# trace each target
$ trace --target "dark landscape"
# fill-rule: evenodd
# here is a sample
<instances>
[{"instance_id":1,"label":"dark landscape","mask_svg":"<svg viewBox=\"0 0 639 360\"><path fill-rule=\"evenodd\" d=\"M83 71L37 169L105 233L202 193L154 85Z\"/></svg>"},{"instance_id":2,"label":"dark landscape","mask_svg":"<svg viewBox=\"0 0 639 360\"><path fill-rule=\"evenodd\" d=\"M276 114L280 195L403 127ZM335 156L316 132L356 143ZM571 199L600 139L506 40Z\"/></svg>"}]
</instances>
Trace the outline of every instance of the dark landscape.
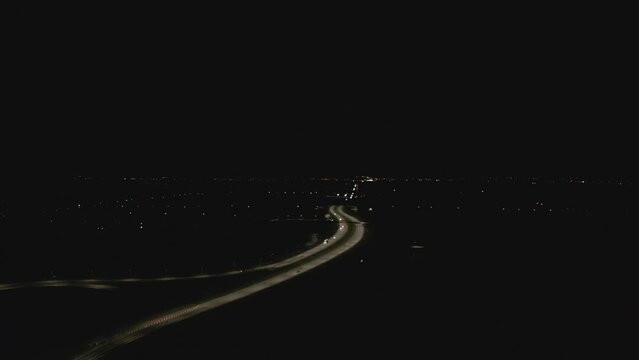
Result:
<instances>
[{"instance_id":1,"label":"dark landscape","mask_svg":"<svg viewBox=\"0 0 639 360\"><path fill-rule=\"evenodd\" d=\"M250 2L187 4L157 2L150 4L19 2L6 11L7 39L3 44L3 120L0 129L0 359L25 359L392 358L484 358L531 359L636 358L637 297L635 293L638 209L634 86L637 82L633 11L601 4L568 5L421 3L410 6L370 1L333 4Z\"/></svg>"},{"instance_id":2,"label":"dark landscape","mask_svg":"<svg viewBox=\"0 0 639 360\"><path fill-rule=\"evenodd\" d=\"M3 282L28 284L23 288L4 289L1 294L3 351L10 358L70 358L97 338L106 337L136 320L237 288L264 275L247 273L215 278L191 278L195 276L245 269L277 261L319 244L334 232L337 224L325 216L328 204L345 204L366 225L365 240L350 252L309 273L248 298L157 331L129 345L115 349L106 358L161 358L213 356L221 351L242 356L279 356L314 346L327 357L336 347L357 354L385 351L407 355L414 351L457 357L477 352L525 358L575 356L586 351L612 351L613 342L622 342L637 315L630 284L637 269L632 260L636 250L636 193L631 182L619 179L565 178L397 178L361 176L350 178L135 178L70 178L59 198L25 207L13 199L3 201L2 239L23 238L19 242L3 241ZM111 287L40 286L47 281L99 279ZM128 278L170 280L123 283L107 281Z\"/></svg>"}]
</instances>

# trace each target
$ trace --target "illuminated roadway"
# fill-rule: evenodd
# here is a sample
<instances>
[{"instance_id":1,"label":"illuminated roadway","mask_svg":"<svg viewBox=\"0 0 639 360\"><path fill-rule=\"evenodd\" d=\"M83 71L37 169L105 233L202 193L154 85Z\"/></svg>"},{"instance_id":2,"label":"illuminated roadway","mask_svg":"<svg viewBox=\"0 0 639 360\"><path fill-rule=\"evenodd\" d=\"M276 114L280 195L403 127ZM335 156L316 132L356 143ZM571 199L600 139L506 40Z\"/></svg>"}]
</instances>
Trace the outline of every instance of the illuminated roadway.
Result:
<instances>
[{"instance_id":1,"label":"illuminated roadway","mask_svg":"<svg viewBox=\"0 0 639 360\"><path fill-rule=\"evenodd\" d=\"M234 270L220 273L195 275L191 276L176 276L153 278L134 278L112 279L103 279L49 280L28 282L0 284L0 291L3 291L26 288L47 287L79 287L100 290L108 290L117 289L118 284L144 283L163 282L186 280L215 278L249 273L261 270L277 269L314 254L318 251L323 250L321 246L304 252L276 263L263 265L240 270ZM300 221L308 221L306 218ZM300 219L292 219L299 221ZM336 233L333 238L337 235Z\"/></svg>"},{"instance_id":2,"label":"illuminated roadway","mask_svg":"<svg viewBox=\"0 0 639 360\"><path fill-rule=\"evenodd\" d=\"M78 355L74 359L97 359L116 347L129 343L146 335L155 330L192 317L223 305L253 294L283 282L319 266L346 252L362 240L364 233L364 226L357 218L345 213L342 206L331 206L329 210L330 214L339 221L340 226L335 234L325 242L304 252L279 262L254 268L254 270L273 270L273 275L254 283L228 293L200 302L171 310L133 325L105 339L101 340L86 351Z\"/></svg>"}]
</instances>

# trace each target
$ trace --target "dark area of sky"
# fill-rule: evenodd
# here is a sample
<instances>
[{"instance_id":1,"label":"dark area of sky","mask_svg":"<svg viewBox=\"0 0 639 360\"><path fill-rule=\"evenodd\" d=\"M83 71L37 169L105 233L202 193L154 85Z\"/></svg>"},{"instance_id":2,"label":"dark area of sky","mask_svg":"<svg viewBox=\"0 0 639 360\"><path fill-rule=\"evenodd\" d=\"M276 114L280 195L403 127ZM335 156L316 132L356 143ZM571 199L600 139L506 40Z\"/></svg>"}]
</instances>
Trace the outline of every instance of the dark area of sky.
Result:
<instances>
[{"instance_id":1,"label":"dark area of sky","mask_svg":"<svg viewBox=\"0 0 639 360\"><path fill-rule=\"evenodd\" d=\"M468 5L405 7L368 2L357 5L274 5L270 3L196 7L184 5L22 4L12 13L7 67L9 92L1 137L5 165L32 174L74 173L129 174L192 173L202 175L233 174L404 174L571 175L594 174L632 176L631 87L635 80L629 22L622 18L621 12L580 5L576 8Z\"/></svg>"}]
</instances>

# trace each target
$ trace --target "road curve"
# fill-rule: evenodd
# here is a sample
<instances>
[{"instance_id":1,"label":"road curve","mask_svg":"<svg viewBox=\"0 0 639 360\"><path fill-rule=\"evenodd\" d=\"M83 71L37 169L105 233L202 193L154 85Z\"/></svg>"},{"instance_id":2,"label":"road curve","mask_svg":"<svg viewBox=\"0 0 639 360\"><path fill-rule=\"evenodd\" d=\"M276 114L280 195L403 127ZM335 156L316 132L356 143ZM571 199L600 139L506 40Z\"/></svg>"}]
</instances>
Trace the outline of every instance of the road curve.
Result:
<instances>
[{"instance_id":1,"label":"road curve","mask_svg":"<svg viewBox=\"0 0 639 360\"><path fill-rule=\"evenodd\" d=\"M278 269L312 255L325 248L319 247L315 247L294 256L277 262L239 270L235 270L211 274L204 274L189 276L176 276L153 278L133 278L111 279L87 279L65 280L49 280L15 283L8 283L0 284L0 291L13 290L27 288L52 287L77 287L100 290L108 290L117 289L119 284L145 283L166 282L189 280L217 278L248 273L263 270L269 270Z\"/></svg>"},{"instance_id":2,"label":"road curve","mask_svg":"<svg viewBox=\"0 0 639 360\"><path fill-rule=\"evenodd\" d=\"M345 213L342 206L330 206L329 213L341 223L337 231L326 243L319 245L307 251L280 262L260 267L260 269L268 269L273 270L273 275L257 282L223 295L215 297L199 303L192 304L169 311L155 317L147 319L125 329L120 332L102 340L74 358L78 360L98 359L116 347L129 343L144 336L153 331L169 325L189 318L242 298L246 297L300 275L321 265L348 251L362 240L364 233L364 226L357 218Z\"/></svg>"}]
</instances>

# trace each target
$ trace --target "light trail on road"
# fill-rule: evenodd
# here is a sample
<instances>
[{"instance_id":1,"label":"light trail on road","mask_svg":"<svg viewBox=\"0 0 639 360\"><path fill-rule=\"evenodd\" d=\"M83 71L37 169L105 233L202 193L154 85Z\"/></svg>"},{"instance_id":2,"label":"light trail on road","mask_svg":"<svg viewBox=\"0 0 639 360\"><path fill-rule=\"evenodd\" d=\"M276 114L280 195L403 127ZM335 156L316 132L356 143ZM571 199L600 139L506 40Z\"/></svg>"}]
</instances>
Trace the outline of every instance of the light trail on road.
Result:
<instances>
[{"instance_id":1,"label":"light trail on road","mask_svg":"<svg viewBox=\"0 0 639 360\"><path fill-rule=\"evenodd\" d=\"M45 287L78 287L90 289L107 290L117 289L117 284L147 283L189 280L217 278L249 273L257 271L266 270L278 269L310 256L324 249L321 246L312 248L296 255L275 263L262 265L244 269L211 274L202 274L190 276L177 276L153 278L134 278L112 279L95 279L59 280L49 280L29 282L0 284L0 291L14 290L15 289Z\"/></svg>"},{"instance_id":2,"label":"light trail on road","mask_svg":"<svg viewBox=\"0 0 639 360\"><path fill-rule=\"evenodd\" d=\"M158 329L186 319L256 293L300 275L321 265L348 251L362 240L364 235L364 226L359 220L343 211L343 206L331 206L329 210L330 214L343 222L336 233L331 237L329 242L317 246L307 251L280 262L260 267L260 269L270 269L275 271L274 275L226 294L198 303L180 307L140 322L127 328L120 332L100 341L91 348L75 357L78 360L98 359L113 349L134 341Z\"/></svg>"}]
</instances>

